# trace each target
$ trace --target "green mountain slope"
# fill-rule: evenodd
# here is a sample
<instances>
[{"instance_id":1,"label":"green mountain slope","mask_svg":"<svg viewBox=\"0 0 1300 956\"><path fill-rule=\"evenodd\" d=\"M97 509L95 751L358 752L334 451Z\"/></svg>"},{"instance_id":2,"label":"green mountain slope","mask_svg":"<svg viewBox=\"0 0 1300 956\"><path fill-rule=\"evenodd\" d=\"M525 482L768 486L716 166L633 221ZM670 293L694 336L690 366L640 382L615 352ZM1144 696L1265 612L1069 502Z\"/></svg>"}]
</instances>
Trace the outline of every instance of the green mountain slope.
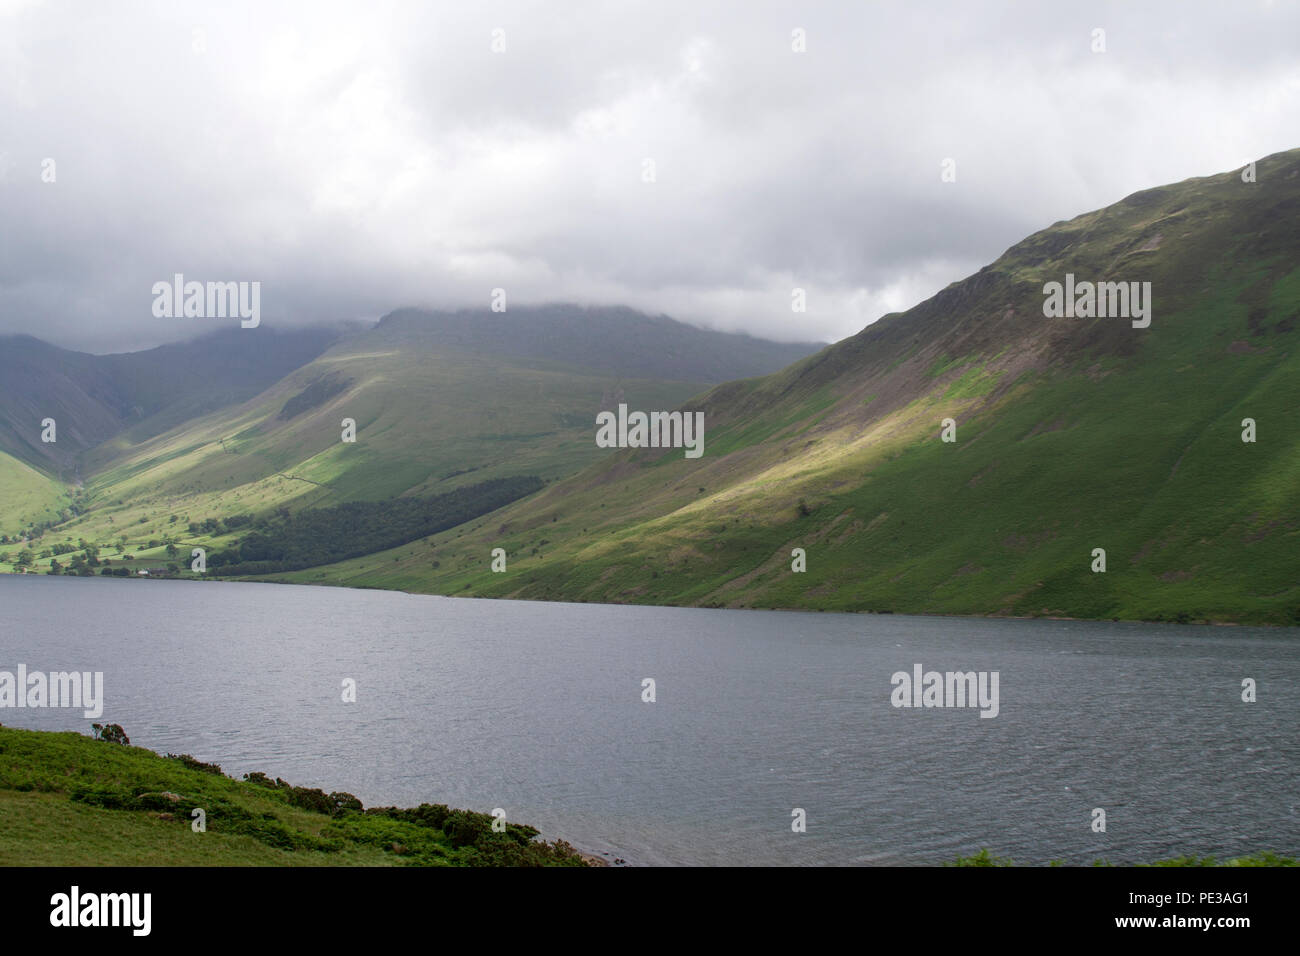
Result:
<instances>
[{"instance_id":1,"label":"green mountain slope","mask_svg":"<svg viewBox=\"0 0 1300 956\"><path fill-rule=\"evenodd\" d=\"M555 306L495 313L395 313L371 329L351 335L243 402L215 401L216 410L188 418L210 391L197 376L187 398L77 454L85 485L80 516L50 532L55 540L115 543L145 559L169 563L162 552L169 537L188 555L190 546L232 548L239 536L187 530L207 519L416 496L431 497L497 479L532 475L554 481L606 456L587 437L598 411L624 401L669 409L740 368L774 368L812 349L705 331L621 309L593 310ZM159 394L171 392L146 370L136 376ZM342 441L344 419L355 421L355 442ZM184 418L171 428L158 424L168 412ZM642 366L663 377L627 375Z\"/></svg>"},{"instance_id":2,"label":"green mountain slope","mask_svg":"<svg viewBox=\"0 0 1300 956\"><path fill-rule=\"evenodd\" d=\"M97 356L57 348L30 336L9 336L0 338L0 451L71 482L76 474L75 462L79 453L120 431L130 410L129 401ZM55 419L55 442L42 442L43 420Z\"/></svg>"},{"instance_id":3,"label":"green mountain slope","mask_svg":"<svg viewBox=\"0 0 1300 956\"><path fill-rule=\"evenodd\" d=\"M18 530L29 526L57 520L58 512L68 504L69 498L62 485L23 462L0 451L0 529ZM1 543L0 548L9 549Z\"/></svg>"},{"instance_id":4,"label":"green mountain slope","mask_svg":"<svg viewBox=\"0 0 1300 956\"><path fill-rule=\"evenodd\" d=\"M624 450L531 498L425 543L281 578L481 596L747 607L1300 623L1300 352L1300 150L1259 160L1255 184L1233 172L1149 190L1029 236L990 265L903 314L889 315L857 335L770 376L720 385L686 404L706 415L705 455L690 461L677 450ZM1064 281L1067 272L1083 280L1152 282L1151 327L1135 329L1126 318L1045 318L1043 283ZM510 554L505 574L488 569L495 546ZM806 549L807 572L790 570L794 548ZM1257 422L1257 442L1241 441L1245 417ZM956 420L956 442L940 440L944 418ZM1090 570L1098 548L1106 550L1106 572ZM573 439L575 453L593 440L590 429Z\"/></svg>"},{"instance_id":5,"label":"green mountain slope","mask_svg":"<svg viewBox=\"0 0 1300 956\"><path fill-rule=\"evenodd\" d=\"M130 440L141 441L198 416L251 399L292 371L313 360L346 335L345 328L324 327L280 331L272 328L254 338L245 330L228 329L185 342L148 350L98 357L130 401L130 413L127 419Z\"/></svg>"},{"instance_id":6,"label":"green mountain slope","mask_svg":"<svg viewBox=\"0 0 1300 956\"><path fill-rule=\"evenodd\" d=\"M186 342L133 353L99 356L62 349L29 336L0 336L0 450L72 482L80 470L80 455L130 427L138 441L196 416L249 398L324 351L339 338L338 330L314 329L279 332L268 329L255 340L238 329L215 333ZM48 417L56 421L56 441L42 442L42 421Z\"/></svg>"}]
</instances>

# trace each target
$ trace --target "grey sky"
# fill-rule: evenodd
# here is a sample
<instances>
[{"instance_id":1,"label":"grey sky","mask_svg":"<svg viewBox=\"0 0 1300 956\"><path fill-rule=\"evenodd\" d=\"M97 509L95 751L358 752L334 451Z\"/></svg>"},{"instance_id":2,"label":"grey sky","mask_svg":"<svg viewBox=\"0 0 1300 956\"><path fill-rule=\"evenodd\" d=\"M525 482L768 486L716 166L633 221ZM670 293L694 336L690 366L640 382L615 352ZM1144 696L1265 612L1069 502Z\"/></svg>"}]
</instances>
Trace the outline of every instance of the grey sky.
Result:
<instances>
[{"instance_id":1,"label":"grey sky","mask_svg":"<svg viewBox=\"0 0 1300 956\"><path fill-rule=\"evenodd\" d=\"M153 317L151 287L159 279L260 280L263 327L379 315L402 305L487 306L492 288L505 287L511 305L562 300L627 305L708 326L784 339L839 339L979 268L1028 233L1153 185L1226 170L1300 143L1300 5L1294 2L1040 3L717 3L684 2L104 4L0 1L0 333L27 332L69 347L112 352L193 336L227 320ZM808 313L791 313L793 287L807 289ZM941 182L940 162L955 159L957 182ZM806 30L807 53L791 51L793 29ZM1092 53L1093 28L1105 29L1105 53ZM42 182L42 160L55 160L55 182ZM492 52L493 29L504 30L505 52ZM642 182L644 159L654 160L656 182Z\"/></svg>"}]
</instances>

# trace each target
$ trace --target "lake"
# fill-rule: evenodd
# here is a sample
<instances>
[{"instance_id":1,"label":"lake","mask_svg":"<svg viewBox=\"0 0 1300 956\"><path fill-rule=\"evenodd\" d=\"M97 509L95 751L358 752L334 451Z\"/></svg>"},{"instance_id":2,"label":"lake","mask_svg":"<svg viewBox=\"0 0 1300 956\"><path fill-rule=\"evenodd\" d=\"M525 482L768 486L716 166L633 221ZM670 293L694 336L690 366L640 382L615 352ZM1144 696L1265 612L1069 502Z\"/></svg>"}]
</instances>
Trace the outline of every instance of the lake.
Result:
<instances>
[{"instance_id":1,"label":"lake","mask_svg":"<svg viewBox=\"0 0 1300 956\"><path fill-rule=\"evenodd\" d=\"M104 671L104 722L121 723L135 744L161 752L188 752L235 775L257 770L299 785L352 792L369 806L434 802L505 814L582 848L639 864L938 864L983 848L1023 863L1137 862L1188 854L1229 856L1269 849L1300 856L1300 630L1111 623L714 610L457 599L379 591L235 583L0 576L0 669ZM892 676L924 670L998 672L998 714L990 720L973 707L894 707ZM91 731L80 710L4 708L0 720L8 726ZM1242 679L1256 680L1258 701L1242 702ZM793 809L806 811L807 832L791 832ZM1106 832L1092 831L1094 807L1106 810ZM356 703L343 702L343 680L356 681ZM654 679L655 701L642 701L645 678Z\"/></svg>"}]
</instances>

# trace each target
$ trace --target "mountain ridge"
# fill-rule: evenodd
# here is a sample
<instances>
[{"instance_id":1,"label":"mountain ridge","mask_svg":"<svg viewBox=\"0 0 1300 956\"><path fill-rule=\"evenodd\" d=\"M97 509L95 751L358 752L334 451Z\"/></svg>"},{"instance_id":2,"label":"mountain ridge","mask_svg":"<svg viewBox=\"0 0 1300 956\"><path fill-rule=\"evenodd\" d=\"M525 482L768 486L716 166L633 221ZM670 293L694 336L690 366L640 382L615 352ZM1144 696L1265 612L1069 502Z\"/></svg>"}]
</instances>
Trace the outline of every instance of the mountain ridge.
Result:
<instances>
[{"instance_id":1,"label":"mountain ridge","mask_svg":"<svg viewBox=\"0 0 1300 956\"><path fill-rule=\"evenodd\" d=\"M989 264L903 313L894 313L777 371L713 384L626 379L617 369L573 375L573 334L549 340L519 314L397 312L290 373L254 398L138 443L99 446L84 502L91 511L55 533L168 535L168 524L190 522L184 546L238 548L239 534L211 517L432 494L506 477L539 476L543 490L464 524L381 552L269 578L483 597L859 611L1296 624L1300 616L1300 437L1291 419L1300 402L1300 149L1259 159L1257 183L1230 172L1146 190L1030 234ZM627 400L636 408L703 412L707 423L704 458L688 459L671 449L596 450L593 411ZM1081 282L1149 283L1154 305L1149 326L1136 329L1128 316L1052 319L1044 306L1048 284L1077 274ZM497 352L465 347L471 326L496 336ZM361 448L338 443L342 415L356 419ZM492 570L497 548L508 553L508 571ZM584 354L601 358L599 335Z\"/></svg>"},{"instance_id":2,"label":"mountain ridge","mask_svg":"<svg viewBox=\"0 0 1300 956\"><path fill-rule=\"evenodd\" d=\"M1235 171L1150 189L1028 235L988 265L904 313L895 313L771 376L719 385L682 406L707 414L706 455L694 464L658 449L628 449L485 519L419 547L287 576L288 580L509 598L932 613L1300 623L1300 437L1291 421L1300 393L1295 333L1300 320L1300 149L1259 159L1254 184ZM1043 315L1044 285L1069 272L1094 281L1150 281L1155 303L1150 329L1134 329L1126 318L1050 319ZM511 572L493 575L484 556L495 546L512 555ZM1270 433L1252 444L1240 440L1246 417ZM794 548L806 550L807 571L791 570ZM1110 557L1105 572L1092 571L1097 547ZM944 420L955 422L956 442L941 441Z\"/></svg>"},{"instance_id":3,"label":"mountain ridge","mask_svg":"<svg viewBox=\"0 0 1300 956\"><path fill-rule=\"evenodd\" d=\"M577 435L602 408L626 398L669 407L737 371L774 370L807 347L703 330L665 317L649 318L629 309L588 309L558 304L543 308L517 307L508 318L484 311L458 313L450 324L433 313L399 309L368 329L280 332L232 330L142 352L100 356L69 352L31 338L3 350L11 371L0 375L0 426L9 424L9 444L0 448L53 477L48 494L30 494L31 475L14 468L9 478L26 492L23 500L40 503L40 522L55 520L63 487L85 480L85 491L63 515L59 534L96 540L120 537L120 524L144 525L153 541L172 535L171 515L202 508L202 515L442 494L461 484L479 484L494 478L565 475L597 456L596 448L572 449L555 437ZM0 510L0 531L15 531L38 516L18 507ZM32 428L48 415L59 420L59 442L45 446ZM355 421L355 444L340 441L343 420ZM99 390L102 400L86 394L87 383ZM221 374L209 374L204 363L217 363ZM60 379L59 363L75 367ZM643 366L668 378L646 377Z\"/></svg>"}]
</instances>

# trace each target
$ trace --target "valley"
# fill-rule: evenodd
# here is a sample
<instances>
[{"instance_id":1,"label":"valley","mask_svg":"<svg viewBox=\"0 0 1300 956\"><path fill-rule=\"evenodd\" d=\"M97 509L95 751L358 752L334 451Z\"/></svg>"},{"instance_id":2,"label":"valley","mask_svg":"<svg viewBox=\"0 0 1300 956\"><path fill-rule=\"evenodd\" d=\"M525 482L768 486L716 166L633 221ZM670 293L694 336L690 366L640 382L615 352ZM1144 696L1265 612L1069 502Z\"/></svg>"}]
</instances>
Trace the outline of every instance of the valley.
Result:
<instances>
[{"instance_id":1,"label":"valley","mask_svg":"<svg viewBox=\"0 0 1300 956\"><path fill-rule=\"evenodd\" d=\"M717 386L685 406L705 415L708 452L696 461L659 449L627 449L486 519L407 547L276 579L482 597L724 607L1269 624L1300 624L1300 368L1300 150L1261 159L1259 183L1247 184L1234 172L1146 191L1031 236L986 268L903 314L887 316L852 337L770 376ZM1109 319L1047 318L1043 314L1045 286L1070 272L1107 278L1121 269L1152 282L1155 320L1146 329ZM510 555L509 574L492 573L486 556L497 546ZM792 549L805 548L807 572L791 571ZM1110 556L1106 573L1090 570L1096 547ZM941 441L941 422L956 422L956 442ZM1260 428L1256 442L1242 441L1246 417Z\"/></svg>"},{"instance_id":2,"label":"valley","mask_svg":"<svg viewBox=\"0 0 1300 956\"><path fill-rule=\"evenodd\" d=\"M93 434L78 426L84 409L66 402L50 414L62 417L59 443L35 448L14 441L0 453L0 479L12 487L0 512L0 570L48 571L55 560L67 574L67 551L84 559L74 573L189 574L193 548L214 556L237 549L244 530L308 510L320 512L362 502L408 506L527 479L530 489L564 477L606 455L589 437L599 409L627 399L655 408L671 408L728 375L775 368L813 348L715 333L618 309L603 313L559 307L512 313L513 335L503 338L500 317L398 311L370 330L339 332L316 355L250 396L250 378L210 396L211 376L198 375L165 398L158 388L160 409L135 424L118 415L118 433L108 419ZM248 354L215 353L222 369L237 365L263 346L246 338L268 332L266 328L217 339ZM34 341L19 344L53 366L61 358L53 348ZM55 403L49 397L0 408L44 407ZM642 367L667 377L659 379L628 374ZM11 433L20 434L18 414L7 416ZM489 495L483 506L499 507L503 499ZM669 356L647 355L668 345ZM82 488L68 479L85 474ZM201 338L192 352L213 344Z\"/></svg>"},{"instance_id":3,"label":"valley","mask_svg":"<svg viewBox=\"0 0 1300 956\"><path fill-rule=\"evenodd\" d=\"M226 404L186 389L190 417L179 420L175 400L118 433L94 416L61 426L75 450L0 460L6 494L0 569L49 570L53 543L89 542L77 573L104 573L104 565L185 575L193 548L221 557L206 574L480 597L724 607L1269 624L1300 624L1300 436L1293 419L1300 402L1300 150L1261 159L1257 183L1231 172L1149 190L1033 234L977 273L833 346L784 346L699 330L617 309L593 312L555 307L496 314L395 312L370 330L341 332L317 355L246 398L232 384ZM535 483L509 503L495 496L460 509L454 525L414 521L407 534L377 536L340 530L331 510L357 502L413 504L521 479ZM1106 284L1119 275L1142 278L1142 320L1054 314L1062 280ZM248 537L307 513L346 540L306 558L266 558ZM641 434L673 420L667 411L705 427L682 454ZM614 427L638 415L635 442ZM509 571L492 570L494 549L504 550Z\"/></svg>"}]
</instances>

